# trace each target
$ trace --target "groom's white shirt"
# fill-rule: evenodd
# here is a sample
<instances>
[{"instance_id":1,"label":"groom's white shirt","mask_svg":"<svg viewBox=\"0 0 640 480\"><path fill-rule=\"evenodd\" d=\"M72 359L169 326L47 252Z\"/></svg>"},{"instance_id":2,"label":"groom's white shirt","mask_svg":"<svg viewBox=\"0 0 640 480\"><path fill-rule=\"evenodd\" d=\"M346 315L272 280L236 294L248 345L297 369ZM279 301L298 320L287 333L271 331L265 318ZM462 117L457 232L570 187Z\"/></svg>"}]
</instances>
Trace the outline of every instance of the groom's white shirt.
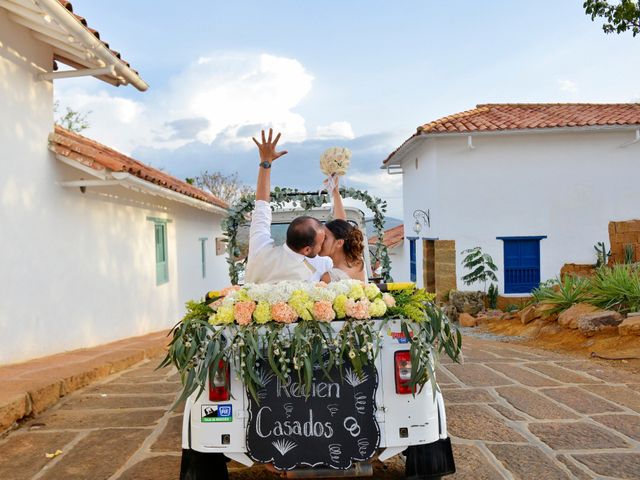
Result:
<instances>
[{"instance_id":1,"label":"groom's white shirt","mask_svg":"<svg viewBox=\"0 0 640 480\"><path fill-rule=\"evenodd\" d=\"M271 207L267 201L257 200L252 216L249 239L249 254L246 271L245 279L247 283L267 283L288 280L319 281L324 273L332 269L333 263L330 257L317 256L313 258L309 258L292 250L285 244L281 246L275 246L270 230L272 219Z\"/></svg>"}]
</instances>

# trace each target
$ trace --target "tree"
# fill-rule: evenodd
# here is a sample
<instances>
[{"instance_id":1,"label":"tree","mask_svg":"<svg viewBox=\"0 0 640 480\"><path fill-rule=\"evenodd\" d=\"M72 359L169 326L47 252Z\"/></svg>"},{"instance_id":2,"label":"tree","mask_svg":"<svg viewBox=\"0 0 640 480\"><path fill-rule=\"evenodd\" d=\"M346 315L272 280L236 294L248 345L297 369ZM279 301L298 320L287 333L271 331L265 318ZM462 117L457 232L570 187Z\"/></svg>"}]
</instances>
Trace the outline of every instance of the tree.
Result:
<instances>
[{"instance_id":1,"label":"tree","mask_svg":"<svg viewBox=\"0 0 640 480\"><path fill-rule=\"evenodd\" d=\"M87 119L88 115L93 112L89 111L84 114L73 110L67 106L65 114L57 117L55 123L75 133L80 133L90 127L90 125ZM59 101L54 102L54 114L57 116L60 106Z\"/></svg>"},{"instance_id":2,"label":"tree","mask_svg":"<svg viewBox=\"0 0 640 480\"><path fill-rule=\"evenodd\" d=\"M214 195L227 203L232 204L239 200L242 196L254 192L253 188L247 185L243 184L240 180L237 172L227 175L220 172L214 172L210 173L205 170L198 176L191 178L185 178L187 182L201 189L210 191Z\"/></svg>"},{"instance_id":3,"label":"tree","mask_svg":"<svg viewBox=\"0 0 640 480\"><path fill-rule=\"evenodd\" d=\"M462 254L466 255L462 262L465 269L469 270L469 273L465 274L462 278L465 285L471 285L477 282L482 282L484 285L484 291L486 294L486 284L488 280L497 282L497 277L495 273L497 271L497 267L489 254L483 254L481 247L476 247L462 251Z\"/></svg>"},{"instance_id":4,"label":"tree","mask_svg":"<svg viewBox=\"0 0 640 480\"><path fill-rule=\"evenodd\" d=\"M634 37L640 33L640 6L637 1L629 0L622 0L617 4L613 5L604 0L587 0L582 4L586 14L591 16L592 21L595 21L596 17L601 17L607 19L602 28L605 33L622 33L630 29Z\"/></svg>"}]
</instances>

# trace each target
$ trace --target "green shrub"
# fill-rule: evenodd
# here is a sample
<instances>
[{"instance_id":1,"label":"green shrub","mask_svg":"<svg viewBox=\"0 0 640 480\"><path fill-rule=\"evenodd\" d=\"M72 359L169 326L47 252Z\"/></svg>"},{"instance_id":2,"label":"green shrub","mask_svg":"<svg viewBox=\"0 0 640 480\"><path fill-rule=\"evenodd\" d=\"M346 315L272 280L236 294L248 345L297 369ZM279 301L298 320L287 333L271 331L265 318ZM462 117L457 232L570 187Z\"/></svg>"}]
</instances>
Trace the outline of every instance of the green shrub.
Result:
<instances>
[{"instance_id":1,"label":"green shrub","mask_svg":"<svg viewBox=\"0 0 640 480\"><path fill-rule=\"evenodd\" d=\"M559 313L569 308L575 304L588 301L591 297L590 288L590 280L586 278L572 275L566 275L554 285L542 285L531 292L534 303L553 305L553 309L547 310L547 314Z\"/></svg>"},{"instance_id":2,"label":"green shrub","mask_svg":"<svg viewBox=\"0 0 640 480\"><path fill-rule=\"evenodd\" d=\"M624 263L627 264L633 264L635 261L635 250L634 245L630 244L626 244L624 247Z\"/></svg>"},{"instance_id":3,"label":"green shrub","mask_svg":"<svg viewBox=\"0 0 640 480\"><path fill-rule=\"evenodd\" d=\"M505 307L505 311L510 313L519 311L520 309L520 307L518 305L514 304L509 304Z\"/></svg>"},{"instance_id":4,"label":"green shrub","mask_svg":"<svg viewBox=\"0 0 640 480\"><path fill-rule=\"evenodd\" d=\"M617 264L612 267L605 267L598 269L591 282L591 298L588 302L603 309L614 309L623 313L640 311L640 271L636 265Z\"/></svg>"},{"instance_id":5,"label":"green shrub","mask_svg":"<svg viewBox=\"0 0 640 480\"><path fill-rule=\"evenodd\" d=\"M491 283L488 289L487 294L487 300L489 308L494 309L498 308L497 307L498 298L499 292L497 287L495 284Z\"/></svg>"}]
</instances>

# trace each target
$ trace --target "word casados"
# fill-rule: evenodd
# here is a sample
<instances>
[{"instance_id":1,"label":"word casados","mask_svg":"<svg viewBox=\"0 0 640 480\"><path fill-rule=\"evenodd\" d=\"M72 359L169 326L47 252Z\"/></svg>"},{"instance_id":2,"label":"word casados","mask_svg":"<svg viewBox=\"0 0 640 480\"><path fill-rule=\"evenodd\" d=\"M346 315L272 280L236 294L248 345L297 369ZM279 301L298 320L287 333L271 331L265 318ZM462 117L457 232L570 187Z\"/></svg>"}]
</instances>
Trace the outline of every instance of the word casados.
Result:
<instances>
[{"instance_id":1,"label":"word casados","mask_svg":"<svg viewBox=\"0 0 640 480\"><path fill-rule=\"evenodd\" d=\"M263 423L263 413L266 417L268 411L272 411L271 407L265 406L258 411L256 418L256 432L259 437L264 438L268 438L271 436L290 436L295 435L309 437L323 437L328 439L333 437L334 431L331 422L321 422L313 420L313 411L309 409L309 419L303 422L297 420L293 421L274 421L270 427L265 429Z\"/></svg>"}]
</instances>

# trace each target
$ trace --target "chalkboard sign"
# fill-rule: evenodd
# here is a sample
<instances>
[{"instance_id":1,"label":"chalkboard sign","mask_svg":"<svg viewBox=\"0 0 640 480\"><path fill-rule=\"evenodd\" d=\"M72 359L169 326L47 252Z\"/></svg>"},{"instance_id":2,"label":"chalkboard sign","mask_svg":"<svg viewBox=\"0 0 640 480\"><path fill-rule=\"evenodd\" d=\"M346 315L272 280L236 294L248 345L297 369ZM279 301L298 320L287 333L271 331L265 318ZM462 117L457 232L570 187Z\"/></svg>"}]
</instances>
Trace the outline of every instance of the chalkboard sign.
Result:
<instances>
[{"instance_id":1,"label":"chalkboard sign","mask_svg":"<svg viewBox=\"0 0 640 480\"><path fill-rule=\"evenodd\" d=\"M350 366L343 366L342 379L337 367L330 371L331 381L319 369L315 370L314 379L309 396L305 398L304 386L299 384L296 377L291 377L285 382L275 376L266 364L260 364L259 372L266 386L258 391L259 404L249 395L249 421L247 429L247 454L255 461L263 463L272 462L277 469L289 470L298 466L313 466L324 465L337 469L349 469L354 461L365 461L371 458L379 445L380 434L375 415L376 410L375 397L378 384L377 372L374 366L366 367L359 377Z\"/></svg>"}]
</instances>

